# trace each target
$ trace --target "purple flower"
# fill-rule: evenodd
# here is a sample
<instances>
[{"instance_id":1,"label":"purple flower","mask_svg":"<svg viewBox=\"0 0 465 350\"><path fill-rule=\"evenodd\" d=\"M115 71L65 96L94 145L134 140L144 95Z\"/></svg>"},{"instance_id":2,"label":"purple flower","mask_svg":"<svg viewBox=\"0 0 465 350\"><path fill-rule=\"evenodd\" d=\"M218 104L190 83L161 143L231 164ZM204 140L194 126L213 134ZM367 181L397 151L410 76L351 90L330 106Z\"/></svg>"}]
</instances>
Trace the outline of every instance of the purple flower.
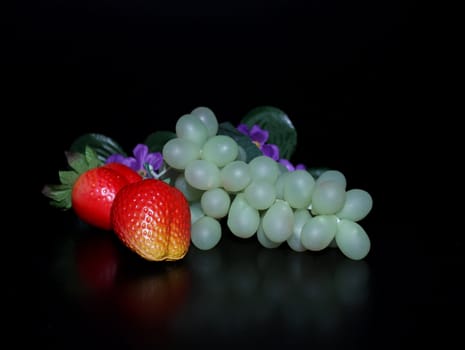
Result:
<instances>
[{"instance_id":1,"label":"purple flower","mask_svg":"<svg viewBox=\"0 0 465 350\"><path fill-rule=\"evenodd\" d=\"M245 124L240 124L237 128L238 131L247 136L253 141L262 152L266 156L270 157L275 160L279 160L279 147L274 144L270 144L266 143L269 137L269 132L261 128L257 125L253 125L251 129Z\"/></svg>"},{"instance_id":2,"label":"purple flower","mask_svg":"<svg viewBox=\"0 0 465 350\"><path fill-rule=\"evenodd\" d=\"M148 145L143 144L137 144L133 150L134 157L126 157L120 154L113 154L107 158L106 163L116 162L124 164L142 175L142 176L147 177L147 166L153 171L158 171L162 167L163 163L163 158L160 152L149 153Z\"/></svg>"},{"instance_id":3,"label":"purple flower","mask_svg":"<svg viewBox=\"0 0 465 350\"><path fill-rule=\"evenodd\" d=\"M283 165L288 169L288 171L303 170L307 169L306 168L304 164L298 164L295 166L288 160L283 158L278 161L278 162Z\"/></svg>"}]
</instances>

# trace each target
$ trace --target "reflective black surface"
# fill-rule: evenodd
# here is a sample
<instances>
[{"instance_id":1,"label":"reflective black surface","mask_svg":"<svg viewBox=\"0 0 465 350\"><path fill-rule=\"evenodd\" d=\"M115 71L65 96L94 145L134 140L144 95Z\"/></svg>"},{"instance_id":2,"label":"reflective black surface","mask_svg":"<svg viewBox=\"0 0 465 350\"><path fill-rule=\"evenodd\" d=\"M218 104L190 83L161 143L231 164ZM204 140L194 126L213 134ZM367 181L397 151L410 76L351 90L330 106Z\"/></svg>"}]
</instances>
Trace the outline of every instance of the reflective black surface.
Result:
<instances>
[{"instance_id":1,"label":"reflective black surface","mask_svg":"<svg viewBox=\"0 0 465 350\"><path fill-rule=\"evenodd\" d=\"M425 116L434 102L429 93L430 67L426 53L431 41L427 18L414 2L349 3L303 2L233 5L223 8L216 5L162 4L150 2L19 2L9 20L13 33L5 54L8 61L7 100L12 106L8 119L16 128L3 150L16 171L5 174L12 183L5 216L15 218L11 227L4 229L5 307L4 322L14 344L30 343L47 348L108 348L135 349L174 348L193 346L304 346L310 348L395 348L441 341L442 346L459 338L463 305L463 234L434 225L437 217L449 221L445 203L432 201L431 193L440 190L435 179L442 156L432 151ZM220 121L238 123L243 114L256 106L273 105L287 112L297 129L298 141L293 161L340 170L347 176L348 187L366 189L374 198L373 210L361 223L372 241L371 251L363 261L351 261L334 248L318 253L294 253L285 246L271 251L261 247L255 239L239 240L224 227L221 244L206 253L192 247L184 260L171 263L149 263L130 253L112 234L85 226L70 212L62 212L50 207L40 192L44 184L57 181L57 171L65 168L64 150L83 132L99 132L112 137L129 151L154 130L173 130L177 118L200 105L211 107Z\"/></svg>"},{"instance_id":2,"label":"reflective black surface","mask_svg":"<svg viewBox=\"0 0 465 350\"><path fill-rule=\"evenodd\" d=\"M454 325L449 329L450 318L463 304L461 298L463 287L448 285L451 276L456 282L455 269L463 263L459 246L451 247L446 255L431 250L418 227L409 222L386 220L386 215L376 210L361 223L372 239L372 249L365 259L358 261L349 260L333 247L320 252L295 253L285 245L275 249L266 249L260 246L254 237L246 240L236 238L224 227L222 241L211 251L201 251L192 246L185 258L176 262L148 262L129 252L111 232L100 231L82 224L72 212L58 213L52 209L43 211L50 231L43 231L35 242L24 271L17 271L16 278L22 278L21 289L14 291L16 297L23 296L20 307L28 306L23 314L15 309L19 327L36 341L48 347L73 348L109 346L127 349L146 349L162 346L177 348L194 345L213 346L264 344L277 346L308 345L319 348L371 348L374 343L393 348L412 342L441 340L447 342L455 336Z\"/></svg>"}]
</instances>

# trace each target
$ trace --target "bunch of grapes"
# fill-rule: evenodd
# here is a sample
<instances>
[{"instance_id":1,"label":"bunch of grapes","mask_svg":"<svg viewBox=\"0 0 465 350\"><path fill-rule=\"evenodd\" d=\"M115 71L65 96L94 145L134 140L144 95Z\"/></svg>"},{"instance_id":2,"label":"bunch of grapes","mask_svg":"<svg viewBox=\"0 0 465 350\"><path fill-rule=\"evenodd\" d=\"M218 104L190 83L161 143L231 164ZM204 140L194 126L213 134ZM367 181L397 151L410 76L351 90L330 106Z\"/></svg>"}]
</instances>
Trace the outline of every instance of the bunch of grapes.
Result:
<instances>
[{"instance_id":1,"label":"bunch of grapes","mask_svg":"<svg viewBox=\"0 0 465 350\"><path fill-rule=\"evenodd\" d=\"M202 250L212 249L219 243L223 234L221 220L225 220L230 233L241 238L255 238L264 248L275 248L285 243L295 252L320 251L328 247L339 248L344 255L353 260L363 259L368 253L371 245L369 237L359 222L371 211L373 202L370 193L361 189L348 189L344 174L336 170L326 170L316 178L307 170L300 169L292 171L266 155L257 156L248 161L244 150L233 137L218 133L219 127L218 119L211 109L202 106L194 109L177 120L175 127L175 137L166 142L162 150L163 159L172 170L173 185L184 193L190 204L192 225L191 240L194 246Z\"/></svg>"}]
</instances>

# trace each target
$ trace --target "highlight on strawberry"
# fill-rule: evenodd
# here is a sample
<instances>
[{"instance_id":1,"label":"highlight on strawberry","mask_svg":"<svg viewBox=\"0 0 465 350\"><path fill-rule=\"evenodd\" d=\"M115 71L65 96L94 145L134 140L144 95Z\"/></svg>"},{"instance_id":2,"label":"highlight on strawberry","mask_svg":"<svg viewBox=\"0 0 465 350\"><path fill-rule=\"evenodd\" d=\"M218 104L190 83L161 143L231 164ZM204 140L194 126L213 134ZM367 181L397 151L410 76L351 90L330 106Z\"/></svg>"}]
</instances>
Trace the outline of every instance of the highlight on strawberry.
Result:
<instances>
[{"instance_id":1,"label":"highlight on strawberry","mask_svg":"<svg viewBox=\"0 0 465 350\"><path fill-rule=\"evenodd\" d=\"M209 250L219 245L225 228L233 235L242 239L253 238L262 246L269 249L285 246L297 252L309 252L336 248L349 259L358 260L365 258L371 249L370 239L360 222L370 213L374 201L366 189L348 188L346 176L338 170L324 167L307 167L303 162L291 162L297 143L297 133L289 117L281 110L272 106L257 107L246 113L237 126L227 122L219 123L216 114L208 107L200 106L179 117L172 131L156 131L150 134L128 154L109 136L92 133L83 135L74 141L66 154L71 170L59 172L60 184L44 186L43 194L51 199L51 204L59 208L68 209L73 208L79 218L91 225L106 230L113 230L125 245L144 259L152 261L170 261L182 259L192 245L198 250Z\"/></svg>"}]
</instances>

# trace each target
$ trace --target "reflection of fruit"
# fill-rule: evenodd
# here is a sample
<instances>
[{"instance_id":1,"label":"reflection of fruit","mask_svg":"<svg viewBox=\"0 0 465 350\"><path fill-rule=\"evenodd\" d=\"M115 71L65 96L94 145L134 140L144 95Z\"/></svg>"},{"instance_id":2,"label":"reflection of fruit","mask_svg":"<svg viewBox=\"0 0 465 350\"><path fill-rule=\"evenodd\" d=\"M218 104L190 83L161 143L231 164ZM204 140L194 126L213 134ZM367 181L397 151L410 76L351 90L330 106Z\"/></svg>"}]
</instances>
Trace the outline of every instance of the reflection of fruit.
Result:
<instances>
[{"instance_id":1,"label":"reflection of fruit","mask_svg":"<svg viewBox=\"0 0 465 350\"><path fill-rule=\"evenodd\" d=\"M184 266L174 266L176 267L154 273L153 275L137 277L122 284L118 290L117 301L116 299L118 309L122 314L124 321L136 328L151 329L162 328L166 326L186 299L190 288L190 277L189 272Z\"/></svg>"},{"instance_id":2,"label":"reflection of fruit","mask_svg":"<svg viewBox=\"0 0 465 350\"><path fill-rule=\"evenodd\" d=\"M190 234L191 224L189 204L181 191L163 181L155 179L146 179L141 181L127 185L120 190L115 197L111 212L111 217L113 229L126 246L147 260L157 261L166 260L177 260L183 258L187 252L190 244Z\"/></svg>"},{"instance_id":3,"label":"reflection of fruit","mask_svg":"<svg viewBox=\"0 0 465 350\"><path fill-rule=\"evenodd\" d=\"M111 290L114 285L119 265L119 258L117 248L114 241L109 235L93 235L82 238L77 244L75 252L76 265L79 278L82 284L91 292L97 294L105 293Z\"/></svg>"}]
</instances>

